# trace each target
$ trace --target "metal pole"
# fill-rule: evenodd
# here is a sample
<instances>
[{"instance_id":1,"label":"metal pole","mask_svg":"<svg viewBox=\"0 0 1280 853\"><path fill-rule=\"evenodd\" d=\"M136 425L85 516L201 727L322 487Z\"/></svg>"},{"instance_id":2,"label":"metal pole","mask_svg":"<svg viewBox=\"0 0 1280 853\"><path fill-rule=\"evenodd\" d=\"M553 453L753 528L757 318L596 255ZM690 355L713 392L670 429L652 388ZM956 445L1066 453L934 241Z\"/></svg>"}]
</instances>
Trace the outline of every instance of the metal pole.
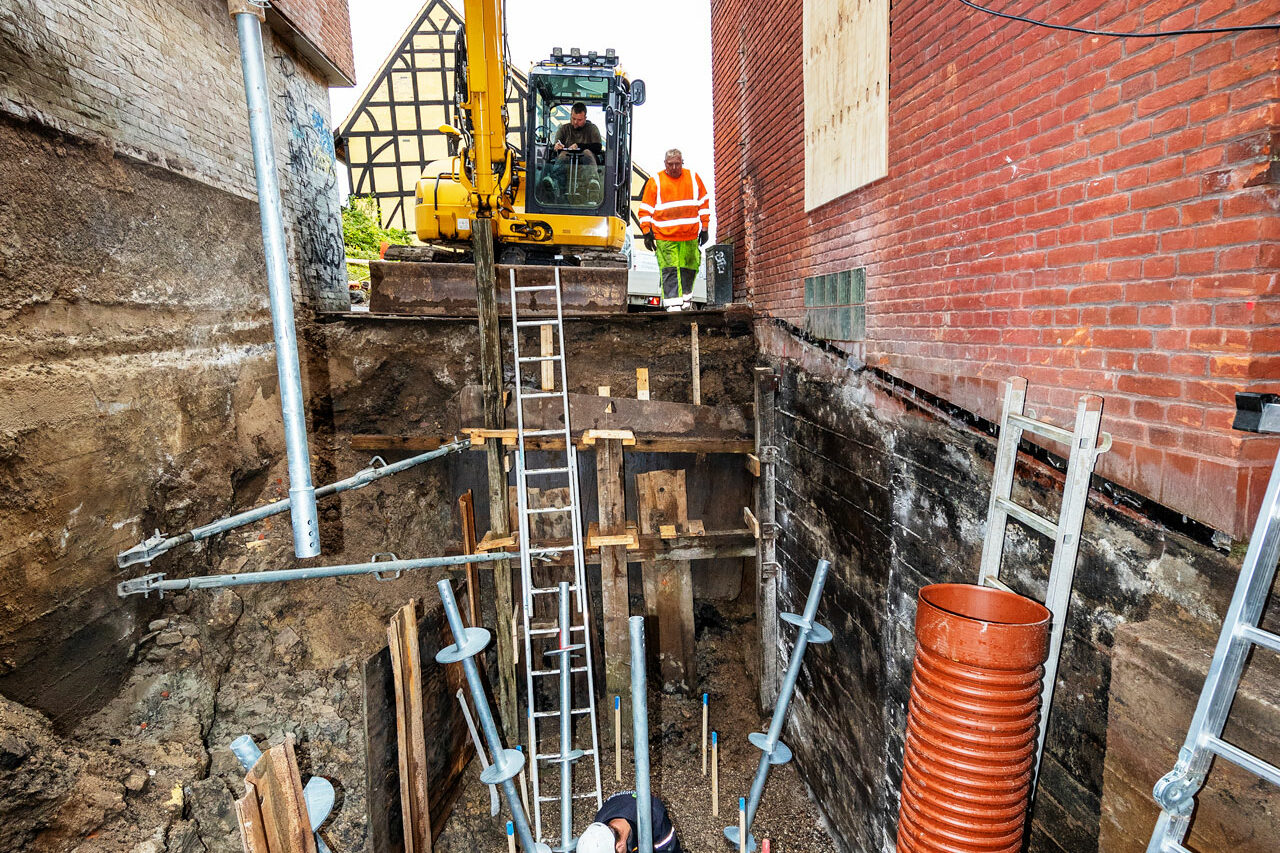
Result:
<instances>
[{"instance_id":1,"label":"metal pole","mask_svg":"<svg viewBox=\"0 0 1280 853\"><path fill-rule=\"evenodd\" d=\"M237 11L234 15L237 25L250 128L265 255L290 484L291 516L295 554L299 559L320 555L317 509L311 477L309 453L286 244L272 135L273 128L266 82L266 73L260 17L252 11Z\"/></svg>"},{"instance_id":2,"label":"metal pole","mask_svg":"<svg viewBox=\"0 0 1280 853\"><path fill-rule=\"evenodd\" d=\"M818 560L803 617L789 612L780 614L780 619L798 627L799 631L767 733L752 733L748 740L763 752L745 805L743 829L737 826L725 827L724 835L735 845L740 844L740 834L745 831L746 837L740 847L749 853L755 849L755 840L750 834L750 829L761 800L770 766L790 762L793 752L779 739L808 643L827 643L833 638L830 630L814 621L830 564L828 560Z\"/></svg>"},{"instance_id":3,"label":"metal pole","mask_svg":"<svg viewBox=\"0 0 1280 853\"><path fill-rule=\"evenodd\" d=\"M158 534L117 555L117 566L123 568L140 563L148 564L174 547L194 541L200 541L284 512L291 508L291 498L286 498L193 528L187 532L167 538ZM389 464L373 464L348 478L315 488L315 495L317 499L346 491L359 489L379 480L402 472L437 458L470 447L469 441L457 441L432 451ZM381 457L375 457L374 462L381 462Z\"/></svg>"},{"instance_id":4,"label":"metal pole","mask_svg":"<svg viewBox=\"0 0 1280 853\"><path fill-rule=\"evenodd\" d=\"M379 580L396 580L405 570L454 566L482 562L493 562L510 557L505 552L487 552L479 554L424 558L405 560L392 559L383 561L373 560L367 563L331 566L322 566L166 580L163 572L121 582L116 589L120 597L141 593L145 595L154 591L160 593L193 589L208 589L264 583L371 574L379 575Z\"/></svg>"},{"instance_id":5,"label":"metal pole","mask_svg":"<svg viewBox=\"0 0 1280 853\"><path fill-rule=\"evenodd\" d=\"M633 722L633 736L639 853L653 853L652 801L650 786L650 765L644 616L634 616L629 618L631 649L631 691Z\"/></svg>"},{"instance_id":6,"label":"metal pole","mask_svg":"<svg viewBox=\"0 0 1280 853\"><path fill-rule=\"evenodd\" d=\"M437 653L436 660L443 664L461 662L479 721L493 763L481 775L481 781L486 784L500 784L512 816L512 822L524 853L550 853L550 847L534 842L526 816L513 780L521 772L524 762L523 753L514 749L503 749L497 727L474 658L488 646L490 633L481 627L466 628L454 596L450 579L441 579L437 585L449 626L456 642Z\"/></svg>"},{"instance_id":7,"label":"metal pole","mask_svg":"<svg viewBox=\"0 0 1280 853\"><path fill-rule=\"evenodd\" d=\"M572 830L572 762L584 755L583 751L572 749L572 707L571 656L573 651L583 648L582 644L570 645L570 584L566 580L558 583L559 609L559 648L545 653L549 656L559 655L560 699L560 822L561 826L560 845L554 849L560 853L568 853L576 848Z\"/></svg>"}]
</instances>

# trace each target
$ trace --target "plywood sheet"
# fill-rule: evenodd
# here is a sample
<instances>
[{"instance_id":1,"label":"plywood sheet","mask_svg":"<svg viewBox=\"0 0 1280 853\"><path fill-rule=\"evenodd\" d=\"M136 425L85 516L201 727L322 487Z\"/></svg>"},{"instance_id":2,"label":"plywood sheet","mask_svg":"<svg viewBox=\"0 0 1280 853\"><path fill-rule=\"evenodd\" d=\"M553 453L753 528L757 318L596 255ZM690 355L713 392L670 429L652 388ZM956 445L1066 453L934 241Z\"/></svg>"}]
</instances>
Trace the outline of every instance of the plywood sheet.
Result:
<instances>
[{"instance_id":1,"label":"plywood sheet","mask_svg":"<svg viewBox=\"0 0 1280 853\"><path fill-rule=\"evenodd\" d=\"M889 0L804 0L805 210L810 210L888 175L888 72Z\"/></svg>"}]
</instances>

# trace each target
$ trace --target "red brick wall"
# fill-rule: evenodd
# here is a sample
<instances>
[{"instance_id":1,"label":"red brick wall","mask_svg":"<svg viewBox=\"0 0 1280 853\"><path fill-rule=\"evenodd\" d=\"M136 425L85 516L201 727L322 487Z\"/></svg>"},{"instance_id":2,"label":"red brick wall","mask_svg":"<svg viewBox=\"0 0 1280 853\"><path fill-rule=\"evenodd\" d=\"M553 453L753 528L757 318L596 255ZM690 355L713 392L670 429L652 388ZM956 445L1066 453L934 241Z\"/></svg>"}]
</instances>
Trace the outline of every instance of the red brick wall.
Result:
<instances>
[{"instance_id":1,"label":"red brick wall","mask_svg":"<svg viewBox=\"0 0 1280 853\"><path fill-rule=\"evenodd\" d=\"M997 418L999 381L1012 374L1027 377L1038 414L1068 425L1081 392L1100 393L1115 447L1098 461L1101 475L1235 536L1243 535L1258 506L1277 441L1231 432L1235 390L1280 390L1280 191L1267 163L1280 135L1280 54L1273 31L1151 39L1113 39L1057 32L982 15L950 0L898 0L891 10L889 176L806 214L803 209L802 4L763 0L712 0L718 237L735 242L739 293L763 313L802 322L804 276L857 266L867 269L867 334L866 361L987 418ZM1276 18L1273 0L1129 0L1122 2L1048 0L1018 4L1017 12L1033 17L1122 30L1245 24Z\"/></svg>"},{"instance_id":2,"label":"red brick wall","mask_svg":"<svg viewBox=\"0 0 1280 853\"><path fill-rule=\"evenodd\" d=\"M355 80L355 73L349 10L347 0L273 0L272 6L308 39L341 71L351 80Z\"/></svg>"}]
</instances>

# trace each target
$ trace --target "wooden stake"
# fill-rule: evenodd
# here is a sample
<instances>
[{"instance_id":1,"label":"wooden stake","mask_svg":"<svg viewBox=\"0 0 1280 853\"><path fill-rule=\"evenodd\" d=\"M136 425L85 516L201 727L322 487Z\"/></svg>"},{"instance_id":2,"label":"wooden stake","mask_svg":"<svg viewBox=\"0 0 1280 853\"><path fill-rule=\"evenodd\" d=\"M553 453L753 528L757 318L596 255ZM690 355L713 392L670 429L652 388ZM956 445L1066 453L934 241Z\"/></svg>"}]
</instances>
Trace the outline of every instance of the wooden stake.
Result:
<instances>
[{"instance_id":1,"label":"wooden stake","mask_svg":"<svg viewBox=\"0 0 1280 853\"><path fill-rule=\"evenodd\" d=\"M739 842L738 847L739 853L746 853L747 847L747 830L746 807L745 798L740 797L739 804Z\"/></svg>"},{"instance_id":2,"label":"wooden stake","mask_svg":"<svg viewBox=\"0 0 1280 853\"><path fill-rule=\"evenodd\" d=\"M528 795L525 770L522 766L519 776L519 780L522 804L527 815L528 813ZM523 745L517 745L515 748L523 754Z\"/></svg>"},{"instance_id":3,"label":"wooden stake","mask_svg":"<svg viewBox=\"0 0 1280 853\"><path fill-rule=\"evenodd\" d=\"M695 321L691 326L691 351L692 393L692 401L694 405L701 405L700 368L699 326Z\"/></svg>"},{"instance_id":4,"label":"wooden stake","mask_svg":"<svg viewBox=\"0 0 1280 853\"><path fill-rule=\"evenodd\" d=\"M712 814L714 818L719 816L718 764L718 736L716 732L711 732L711 768L712 802Z\"/></svg>"},{"instance_id":5,"label":"wooden stake","mask_svg":"<svg viewBox=\"0 0 1280 853\"><path fill-rule=\"evenodd\" d=\"M506 823L508 846L508 853L516 853L516 845L513 822L509 821Z\"/></svg>"},{"instance_id":6,"label":"wooden stake","mask_svg":"<svg viewBox=\"0 0 1280 853\"><path fill-rule=\"evenodd\" d=\"M610 397L610 386L606 385L601 385L603 386L598 386L598 396L605 397Z\"/></svg>"},{"instance_id":7,"label":"wooden stake","mask_svg":"<svg viewBox=\"0 0 1280 853\"><path fill-rule=\"evenodd\" d=\"M636 372L637 380L637 399L642 400L650 400L649 383L649 372L648 368L637 368Z\"/></svg>"},{"instance_id":8,"label":"wooden stake","mask_svg":"<svg viewBox=\"0 0 1280 853\"><path fill-rule=\"evenodd\" d=\"M615 779L618 783L622 781L622 751L621 744L622 740L621 719L621 699L620 695L615 695L614 721L615 723Z\"/></svg>"},{"instance_id":9,"label":"wooden stake","mask_svg":"<svg viewBox=\"0 0 1280 853\"><path fill-rule=\"evenodd\" d=\"M770 839L764 839L762 842L762 853L770 853L771 849Z\"/></svg>"},{"instance_id":10,"label":"wooden stake","mask_svg":"<svg viewBox=\"0 0 1280 853\"><path fill-rule=\"evenodd\" d=\"M545 324L540 326L541 338L540 342L541 350L540 355L544 357L554 355L554 328L552 324ZM541 366L541 390L546 391L555 390L555 361L542 361Z\"/></svg>"},{"instance_id":11,"label":"wooden stake","mask_svg":"<svg viewBox=\"0 0 1280 853\"><path fill-rule=\"evenodd\" d=\"M708 694L704 693L702 697L702 774L705 778L707 774L708 746Z\"/></svg>"}]
</instances>

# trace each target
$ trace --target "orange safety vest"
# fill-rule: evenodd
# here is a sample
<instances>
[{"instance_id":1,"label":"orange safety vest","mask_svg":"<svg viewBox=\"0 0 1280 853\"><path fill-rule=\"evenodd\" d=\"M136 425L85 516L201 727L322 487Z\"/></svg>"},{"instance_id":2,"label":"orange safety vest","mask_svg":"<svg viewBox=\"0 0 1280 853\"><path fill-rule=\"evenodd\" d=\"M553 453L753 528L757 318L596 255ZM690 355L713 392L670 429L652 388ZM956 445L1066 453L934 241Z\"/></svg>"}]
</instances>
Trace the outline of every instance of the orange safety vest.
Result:
<instances>
[{"instance_id":1,"label":"orange safety vest","mask_svg":"<svg viewBox=\"0 0 1280 853\"><path fill-rule=\"evenodd\" d=\"M665 170L650 178L645 187L639 209L639 222L642 233L652 233L658 239L669 241L684 241L696 239L702 230L709 230L710 213L709 196L701 178L690 169L684 168L680 177L674 179L668 176Z\"/></svg>"}]
</instances>

